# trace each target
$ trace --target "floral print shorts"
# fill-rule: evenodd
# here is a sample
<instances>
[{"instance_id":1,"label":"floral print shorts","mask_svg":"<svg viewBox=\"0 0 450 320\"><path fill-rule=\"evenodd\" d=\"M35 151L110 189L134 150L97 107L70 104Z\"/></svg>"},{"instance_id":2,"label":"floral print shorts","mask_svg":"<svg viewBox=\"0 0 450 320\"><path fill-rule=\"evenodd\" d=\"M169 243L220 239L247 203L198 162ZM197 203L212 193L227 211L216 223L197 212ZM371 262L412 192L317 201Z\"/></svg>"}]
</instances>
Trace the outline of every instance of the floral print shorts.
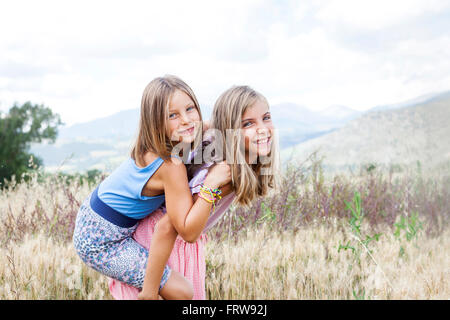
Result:
<instances>
[{"instance_id":1,"label":"floral print shorts","mask_svg":"<svg viewBox=\"0 0 450 320\"><path fill-rule=\"evenodd\" d=\"M73 242L76 252L85 263L97 271L111 278L121 281L139 289L142 289L148 257L148 250L135 241L132 237L132 235L138 225L128 228L120 227L108 221L96 213L90 206L90 196L88 196L79 209L77 216L73 238ZM171 270L166 264L160 284L160 290L164 285L170 276Z\"/></svg>"}]
</instances>

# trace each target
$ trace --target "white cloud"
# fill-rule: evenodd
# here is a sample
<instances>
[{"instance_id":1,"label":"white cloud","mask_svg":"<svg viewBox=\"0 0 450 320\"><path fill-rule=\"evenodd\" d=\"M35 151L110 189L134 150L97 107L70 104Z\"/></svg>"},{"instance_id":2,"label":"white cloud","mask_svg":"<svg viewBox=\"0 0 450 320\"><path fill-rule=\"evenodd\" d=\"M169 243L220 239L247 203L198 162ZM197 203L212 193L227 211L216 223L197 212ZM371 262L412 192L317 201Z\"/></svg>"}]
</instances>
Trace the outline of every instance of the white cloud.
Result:
<instances>
[{"instance_id":1,"label":"white cloud","mask_svg":"<svg viewBox=\"0 0 450 320\"><path fill-rule=\"evenodd\" d=\"M296 1L249 1L226 2L206 1L131 1L127 2L101 1L77 2L45 1L15 1L3 6L0 19L0 110L6 110L14 101L44 103L62 115L63 121L69 124L112 114L121 110L139 107L143 89L152 78L165 74L176 74L190 84L200 101L211 106L220 93L233 84L249 84L264 94L273 103L288 101L321 109L334 104L346 105L361 110L378 104L391 103L410 99L429 92L450 89L450 66L447 58L450 54L450 34L444 14L450 17L447 2L434 0L401 2L395 1L317 1L309 3ZM440 14L440 25L427 27L426 32L416 37L417 32L423 29L417 21L424 17L432 18Z\"/></svg>"},{"instance_id":2,"label":"white cloud","mask_svg":"<svg viewBox=\"0 0 450 320\"><path fill-rule=\"evenodd\" d=\"M387 0L367 1L355 0L332 0L327 2L317 13L316 17L324 23L345 24L357 28L361 28L375 30L379 30L397 24L402 24L421 15L429 13L436 13L449 7L449 2L445 0L397 0L395 1Z\"/></svg>"}]
</instances>

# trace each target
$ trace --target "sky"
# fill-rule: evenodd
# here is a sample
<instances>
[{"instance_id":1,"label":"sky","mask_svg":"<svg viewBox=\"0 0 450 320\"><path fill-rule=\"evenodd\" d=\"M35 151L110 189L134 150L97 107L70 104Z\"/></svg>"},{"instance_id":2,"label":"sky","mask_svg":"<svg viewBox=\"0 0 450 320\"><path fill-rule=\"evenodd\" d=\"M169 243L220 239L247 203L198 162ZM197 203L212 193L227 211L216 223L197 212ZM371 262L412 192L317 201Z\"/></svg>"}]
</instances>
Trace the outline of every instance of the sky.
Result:
<instances>
[{"instance_id":1,"label":"sky","mask_svg":"<svg viewBox=\"0 0 450 320\"><path fill-rule=\"evenodd\" d=\"M59 114L66 126L110 115L123 110L139 108L143 89L153 78L167 74L177 75L190 85L201 104L212 106L218 96L232 85L248 84L265 96L271 105L288 102L319 111L336 104L362 111L380 105L397 103L430 93L450 90L450 0L397 0L263 1L245 0L233 1L23 1L17 0L4 3L0 12L0 110L4 113L15 103L31 102L46 105Z\"/></svg>"}]
</instances>

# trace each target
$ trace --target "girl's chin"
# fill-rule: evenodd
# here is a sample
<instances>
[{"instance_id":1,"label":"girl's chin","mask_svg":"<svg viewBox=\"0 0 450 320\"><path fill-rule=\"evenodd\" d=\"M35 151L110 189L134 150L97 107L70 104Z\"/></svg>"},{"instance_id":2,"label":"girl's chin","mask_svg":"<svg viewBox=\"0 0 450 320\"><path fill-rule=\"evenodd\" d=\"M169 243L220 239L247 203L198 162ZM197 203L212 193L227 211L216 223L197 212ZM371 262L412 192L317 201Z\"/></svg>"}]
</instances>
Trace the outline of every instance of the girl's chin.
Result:
<instances>
[{"instance_id":1,"label":"girl's chin","mask_svg":"<svg viewBox=\"0 0 450 320\"><path fill-rule=\"evenodd\" d=\"M257 154L260 156L265 156L269 154L271 150L271 146L269 145L265 147L258 147L257 150Z\"/></svg>"},{"instance_id":2,"label":"girl's chin","mask_svg":"<svg viewBox=\"0 0 450 320\"><path fill-rule=\"evenodd\" d=\"M180 140L180 142L185 143L191 143L193 142L195 137L194 136L190 137L191 136L187 137L182 137Z\"/></svg>"},{"instance_id":3,"label":"girl's chin","mask_svg":"<svg viewBox=\"0 0 450 320\"><path fill-rule=\"evenodd\" d=\"M191 144L193 140L192 141L190 140L172 140L172 143L174 146L180 144Z\"/></svg>"},{"instance_id":4,"label":"girl's chin","mask_svg":"<svg viewBox=\"0 0 450 320\"><path fill-rule=\"evenodd\" d=\"M257 155L261 157L261 156L265 157L263 156L268 156L270 154L270 150L262 152L257 153L259 154Z\"/></svg>"},{"instance_id":5,"label":"girl's chin","mask_svg":"<svg viewBox=\"0 0 450 320\"><path fill-rule=\"evenodd\" d=\"M267 156L270 154L271 149L269 148L267 149L263 149L251 150L251 152L250 154L254 156L252 157L260 156L258 157L264 156L262 157Z\"/></svg>"}]
</instances>

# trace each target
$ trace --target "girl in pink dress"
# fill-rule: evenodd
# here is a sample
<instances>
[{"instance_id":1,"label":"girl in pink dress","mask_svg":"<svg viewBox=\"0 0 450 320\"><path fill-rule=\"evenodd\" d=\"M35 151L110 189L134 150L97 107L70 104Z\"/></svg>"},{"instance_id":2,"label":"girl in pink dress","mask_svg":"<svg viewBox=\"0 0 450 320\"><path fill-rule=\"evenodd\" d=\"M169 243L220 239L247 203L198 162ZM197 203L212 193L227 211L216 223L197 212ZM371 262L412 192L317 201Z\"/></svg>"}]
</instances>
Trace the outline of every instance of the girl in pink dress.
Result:
<instances>
[{"instance_id":1,"label":"girl in pink dress","mask_svg":"<svg viewBox=\"0 0 450 320\"><path fill-rule=\"evenodd\" d=\"M190 288L185 288L186 292L192 291L192 299L205 299L205 280L206 268L204 250L207 238L205 232L215 224L232 203L247 206L258 197L265 196L270 189L279 186L277 173L279 164L278 146L274 137L275 132L271 119L268 102L261 94L247 86L234 86L222 94L216 102L211 119L210 137L194 155L201 151L204 162L201 166L195 165L188 166L188 171L195 173L189 184L195 200L199 197L215 205L211 215L200 226L200 231L188 241L180 237L165 212L165 208L160 208L141 221L132 238L149 250L149 262L146 274L150 276L146 281L148 285L141 290L111 278L109 288L114 299L158 299L158 285L166 263L186 278ZM217 162L225 159L231 168L231 183L220 188L221 195L207 194L201 186L209 169ZM180 296L172 291L179 290L179 286L171 286L170 276L163 289L165 299Z\"/></svg>"}]
</instances>

